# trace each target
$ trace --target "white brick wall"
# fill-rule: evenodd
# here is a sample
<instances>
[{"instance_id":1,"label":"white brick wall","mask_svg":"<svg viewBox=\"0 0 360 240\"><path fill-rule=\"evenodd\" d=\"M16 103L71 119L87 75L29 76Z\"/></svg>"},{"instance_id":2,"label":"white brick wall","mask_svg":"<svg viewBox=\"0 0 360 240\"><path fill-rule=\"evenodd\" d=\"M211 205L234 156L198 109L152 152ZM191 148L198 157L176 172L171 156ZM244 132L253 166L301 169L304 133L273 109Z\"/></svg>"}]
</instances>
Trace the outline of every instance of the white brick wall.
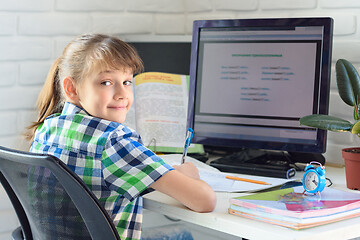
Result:
<instances>
[{"instance_id":1,"label":"white brick wall","mask_svg":"<svg viewBox=\"0 0 360 240\"><path fill-rule=\"evenodd\" d=\"M86 32L90 30L90 18L88 15L84 15L76 13L60 12L48 12L50 13L35 14L31 13L25 14L21 14L18 19L18 31L19 35L26 36L46 36L46 37L59 35L60 32L62 36L63 35L76 35L80 32Z\"/></svg>"},{"instance_id":2,"label":"white brick wall","mask_svg":"<svg viewBox=\"0 0 360 240\"><path fill-rule=\"evenodd\" d=\"M356 0L240 0L88 0L20 0L14 1L0 0L0 137L0 145L27 150L27 145L20 136L26 125L34 119L34 106L37 96L51 63L61 52L66 43L76 35L85 32L99 32L119 35L125 39L133 37L140 39L153 39L157 36L170 39L182 38L191 39L192 21L196 19L279 17L322 16L332 16L335 20L333 62L340 58L346 58L360 68L360 43L359 22L360 1ZM342 163L340 149L345 146L358 145L359 141L349 133L329 133L327 160L331 162ZM0 220L1 224L0 233L0 239L7 239L8 233L16 226L16 220L6 199L4 193L0 190ZM330 112L337 115L348 118L351 109L344 105L337 95L336 87L333 73L332 80ZM3 222L1 219L15 219Z\"/></svg>"},{"instance_id":3,"label":"white brick wall","mask_svg":"<svg viewBox=\"0 0 360 240\"><path fill-rule=\"evenodd\" d=\"M110 12L108 11L120 12L124 10L127 2L126 0L108 0L104 1L94 0L79 0L75 1L71 0L58 0L60 1L55 1L55 10L57 11L72 12L82 12L101 11Z\"/></svg>"},{"instance_id":4,"label":"white brick wall","mask_svg":"<svg viewBox=\"0 0 360 240\"><path fill-rule=\"evenodd\" d=\"M274 10L278 11L285 10L298 10L296 11L305 10L310 10L316 8L317 4L317 0L304 0L300 1L296 0L273 0L269 1L263 0L265 1L260 1L260 8L264 10Z\"/></svg>"}]
</instances>

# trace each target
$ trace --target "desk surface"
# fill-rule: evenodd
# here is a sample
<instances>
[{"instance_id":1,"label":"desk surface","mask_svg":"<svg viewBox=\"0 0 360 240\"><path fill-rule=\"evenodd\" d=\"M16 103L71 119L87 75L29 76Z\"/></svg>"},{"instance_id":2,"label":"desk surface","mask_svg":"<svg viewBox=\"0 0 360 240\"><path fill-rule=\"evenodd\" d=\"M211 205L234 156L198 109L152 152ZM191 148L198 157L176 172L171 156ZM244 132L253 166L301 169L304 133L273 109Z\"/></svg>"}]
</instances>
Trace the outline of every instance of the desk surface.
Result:
<instances>
[{"instance_id":1,"label":"desk surface","mask_svg":"<svg viewBox=\"0 0 360 240\"><path fill-rule=\"evenodd\" d=\"M185 207L176 200L166 195L159 192L153 192L144 196L144 208L162 214L191 223L197 224L201 226L248 239L313 239L348 239L360 236L360 218L355 218L325 225L307 229L299 230L295 230L245 218L228 214L227 209L229 205L229 199L232 197L246 195L245 193L225 193L217 192L217 204L215 210L210 213L199 213L191 211ZM346 189L345 174L344 168L326 167L327 176L334 184L330 187L337 188ZM303 173L298 173L296 178L301 178Z\"/></svg>"}]
</instances>

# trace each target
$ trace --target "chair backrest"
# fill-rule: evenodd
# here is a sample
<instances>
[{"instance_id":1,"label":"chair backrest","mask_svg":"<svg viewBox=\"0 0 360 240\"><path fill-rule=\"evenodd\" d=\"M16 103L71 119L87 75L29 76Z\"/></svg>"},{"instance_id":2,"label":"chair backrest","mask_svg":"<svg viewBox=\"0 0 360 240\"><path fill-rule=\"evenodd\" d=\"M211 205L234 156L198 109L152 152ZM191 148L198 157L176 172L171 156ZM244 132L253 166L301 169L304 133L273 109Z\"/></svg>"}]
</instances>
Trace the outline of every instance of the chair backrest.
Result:
<instances>
[{"instance_id":1,"label":"chair backrest","mask_svg":"<svg viewBox=\"0 0 360 240\"><path fill-rule=\"evenodd\" d=\"M16 211L26 239L116 239L120 239L112 220L94 195L79 177L72 171L61 161L54 156L42 154L37 154L5 148L0 146L0 180L6 191Z\"/></svg>"}]
</instances>

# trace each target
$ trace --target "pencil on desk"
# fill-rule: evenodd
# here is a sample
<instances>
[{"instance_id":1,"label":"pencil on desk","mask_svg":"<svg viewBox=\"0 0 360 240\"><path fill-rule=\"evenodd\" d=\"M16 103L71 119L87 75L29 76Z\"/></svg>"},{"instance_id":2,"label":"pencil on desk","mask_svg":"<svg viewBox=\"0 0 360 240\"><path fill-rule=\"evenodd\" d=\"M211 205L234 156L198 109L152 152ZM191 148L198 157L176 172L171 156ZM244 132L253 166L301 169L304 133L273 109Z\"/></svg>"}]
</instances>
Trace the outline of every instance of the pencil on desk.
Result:
<instances>
[{"instance_id":1,"label":"pencil on desk","mask_svg":"<svg viewBox=\"0 0 360 240\"><path fill-rule=\"evenodd\" d=\"M247 182L258 184L267 185L272 185L268 183L263 181L254 180L243 178L232 176L225 176L226 179L228 179Z\"/></svg>"}]
</instances>

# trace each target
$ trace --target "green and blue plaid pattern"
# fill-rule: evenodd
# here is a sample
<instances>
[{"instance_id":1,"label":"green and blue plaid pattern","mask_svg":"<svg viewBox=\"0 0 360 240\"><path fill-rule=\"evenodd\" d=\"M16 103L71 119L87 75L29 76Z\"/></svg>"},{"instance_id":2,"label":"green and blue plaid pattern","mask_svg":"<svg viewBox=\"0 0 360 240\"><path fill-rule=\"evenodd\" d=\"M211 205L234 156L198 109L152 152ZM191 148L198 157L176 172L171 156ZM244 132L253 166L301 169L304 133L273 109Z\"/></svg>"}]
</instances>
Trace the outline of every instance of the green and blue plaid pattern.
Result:
<instances>
[{"instance_id":1,"label":"green and blue plaid pattern","mask_svg":"<svg viewBox=\"0 0 360 240\"><path fill-rule=\"evenodd\" d=\"M97 197L112 218L122 239L141 239L142 211L143 200L140 195L155 181L173 168L144 146L138 133L121 124L90 116L87 112L72 103L66 103L61 114L50 115L37 130L30 151L38 153L46 153L56 156L64 162L78 175L82 178L85 183Z\"/></svg>"}]
</instances>

